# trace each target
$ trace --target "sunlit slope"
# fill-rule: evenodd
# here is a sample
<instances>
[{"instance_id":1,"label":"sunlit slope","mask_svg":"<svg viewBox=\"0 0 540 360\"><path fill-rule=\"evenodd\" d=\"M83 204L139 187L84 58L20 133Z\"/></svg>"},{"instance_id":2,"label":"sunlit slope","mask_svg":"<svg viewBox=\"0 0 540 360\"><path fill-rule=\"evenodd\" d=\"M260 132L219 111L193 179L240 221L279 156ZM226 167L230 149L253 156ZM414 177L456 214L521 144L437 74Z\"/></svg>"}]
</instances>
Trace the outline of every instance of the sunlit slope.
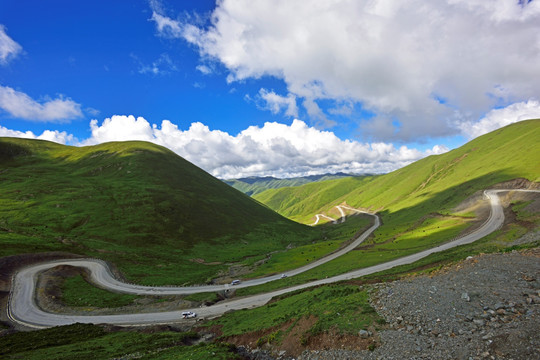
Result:
<instances>
[{"instance_id":1,"label":"sunlit slope","mask_svg":"<svg viewBox=\"0 0 540 360\"><path fill-rule=\"evenodd\" d=\"M44 141L7 138L0 138L0 256L26 253L58 250L102 258L112 261L133 278L151 278L157 269L161 274L154 281L162 283L203 282L224 267L223 263L284 248L289 244L311 243L318 231L286 219L198 168L165 148L145 142L118 142L86 147L71 147Z\"/></svg>"},{"instance_id":2,"label":"sunlit slope","mask_svg":"<svg viewBox=\"0 0 540 360\"><path fill-rule=\"evenodd\" d=\"M255 196L255 198L283 215L300 221L309 222L314 214L326 211L334 205L346 202L350 205L380 211L386 214L393 213L409 208L421 215L431 211L442 212L450 210L466 197L478 190L487 188L504 181L520 178L536 181L540 181L540 119L516 123L477 138L459 148L444 154L425 158L405 167L385 175L359 179L349 178L309 184L300 187L269 190Z\"/></svg>"}]
</instances>

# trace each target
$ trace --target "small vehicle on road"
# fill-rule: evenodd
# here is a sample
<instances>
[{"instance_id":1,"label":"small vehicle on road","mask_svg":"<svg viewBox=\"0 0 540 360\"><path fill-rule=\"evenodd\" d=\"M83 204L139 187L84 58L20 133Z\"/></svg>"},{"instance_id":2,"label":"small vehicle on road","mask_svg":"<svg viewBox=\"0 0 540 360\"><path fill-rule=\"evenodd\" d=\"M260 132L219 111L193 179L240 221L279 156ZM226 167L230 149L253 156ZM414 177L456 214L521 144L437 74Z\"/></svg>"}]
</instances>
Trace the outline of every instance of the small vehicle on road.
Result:
<instances>
[{"instance_id":1,"label":"small vehicle on road","mask_svg":"<svg viewBox=\"0 0 540 360\"><path fill-rule=\"evenodd\" d=\"M237 285L241 283L241 281L239 280L233 280L231 283L231 285Z\"/></svg>"},{"instance_id":2,"label":"small vehicle on road","mask_svg":"<svg viewBox=\"0 0 540 360\"><path fill-rule=\"evenodd\" d=\"M287 275L285 274L281 274L280 278L282 279L287 277Z\"/></svg>"},{"instance_id":3,"label":"small vehicle on road","mask_svg":"<svg viewBox=\"0 0 540 360\"><path fill-rule=\"evenodd\" d=\"M182 317L183 319L196 318L197 316L198 315L194 312L188 311L184 311L186 312L182 312Z\"/></svg>"}]
</instances>

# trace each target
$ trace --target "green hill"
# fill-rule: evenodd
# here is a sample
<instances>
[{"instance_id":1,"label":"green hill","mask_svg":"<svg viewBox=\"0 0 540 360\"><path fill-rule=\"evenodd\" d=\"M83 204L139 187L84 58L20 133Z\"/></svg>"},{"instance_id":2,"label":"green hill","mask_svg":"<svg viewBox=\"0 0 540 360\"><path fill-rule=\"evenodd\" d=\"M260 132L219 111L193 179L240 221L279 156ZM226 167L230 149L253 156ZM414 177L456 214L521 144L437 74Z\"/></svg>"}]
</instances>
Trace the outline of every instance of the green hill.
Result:
<instances>
[{"instance_id":1,"label":"green hill","mask_svg":"<svg viewBox=\"0 0 540 360\"><path fill-rule=\"evenodd\" d=\"M388 174L363 178L346 178L262 192L254 197L276 211L292 219L306 223L314 223L315 214L322 213L337 219L341 214L334 206L344 204L377 212L383 224L364 243L353 251L314 269L278 283L272 283L256 288L242 289L241 294L248 294L296 284L378 264L424 250L446 242L469 230L483 219L480 215L487 216L487 210L480 201L482 190L494 187L503 182L518 179L517 183L528 185L527 181L535 182L537 187L540 179L540 120L530 120L511 125L480 137L459 148L444 154L425 158ZM475 243L427 257L416 265L405 266L395 272L463 258L473 253L499 251L511 245L513 241L540 224L533 200L517 200L509 208L511 224ZM512 221L513 216L521 220L517 222ZM505 186L516 186L510 183Z\"/></svg>"},{"instance_id":2,"label":"green hill","mask_svg":"<svg viewBox=\"0 0 540 360\"><path fill-rule=\"evenodd\" d=\"M152 284L175 284L204 282L226 267L225 263L238 261L284 248L291 243L296 245L310 243L319 236L317 230L286 219L210 175L163 147L143 142L117 142L85 147L71 147L44 141L9 138L0 138L0 252L0 256L51 251L62 251L105 259L115 263L133 281Z\"/></svg>"},{"instance_id":3,"label":"green hill","mask_svg":"<svg viewBox=\"0 0 540 360\"><path fill-rule=\"evenodd\" d=\"M269 189L276 189L284 187L298 186L314 182L336 179L355 176L353 175L342 173L337 173L335 174L331 174L315 175L300 177L279 179L281 178L267 177L252 177L228 180L224 180L224 182L245 193L251 196L253 196Z\"/></svg>"},{"instance_id":4,"label":"green hill","mask_svg":"<svg viewBox=\"0 0 540 360\"><path fill-rule=\"evenodd\" d=\"M459 148L441 155L430 156L405 167L385 175L362 178L348 178L308 184L299 187L268 190L253 197L283 215L296 220L309 223L316 213L328 211L332 206L345 202L352 206L393 213L406 209L424 208L420 213L425 213L430 211L447 212L468 196L479 190L491 187L498 183L518 178L524 178L537 183L540 179L540 120L530 120L513 124L477 138Z\"/></svg>"}]
</instances>

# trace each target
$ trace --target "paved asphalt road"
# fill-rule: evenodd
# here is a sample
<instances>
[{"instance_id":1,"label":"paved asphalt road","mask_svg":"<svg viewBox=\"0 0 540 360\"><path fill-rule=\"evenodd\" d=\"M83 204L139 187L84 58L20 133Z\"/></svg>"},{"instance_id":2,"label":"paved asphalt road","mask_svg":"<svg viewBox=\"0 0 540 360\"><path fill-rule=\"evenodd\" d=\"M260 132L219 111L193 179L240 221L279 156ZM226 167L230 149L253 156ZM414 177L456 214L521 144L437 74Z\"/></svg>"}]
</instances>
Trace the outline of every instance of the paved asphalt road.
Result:
<instances>
[{"instance_id":1,"label":"paved asphalt road","mask_svg":"<svg viewBox=\"0 0 540 360\"><path fill-rule=\"evenodd\" d=\"M121 292L144 295L172 295L219 291L232 287L228 285L220 285L189 287L149 287L123 283L115 279L103 261L91 259L56 261L30 266L21 270L15 275L8 305L8 316L14 321L27 326L38 328L69 324L77 322L86 323L107 323L121 325L143 325L169 323L181 321L181 311L194 311L201 317L206 318L218 316L228 311L262 306L273 297L304 288L361 277L398 266L412 263L433 253L443 251L461 245L470 243L482 238L501 227L504 221L504 214L497 193L505 190L488 190L483 193L491 202L491 214L487 221L475 231L460 238L430 249L381 264L332 277L262 294L226 301L207 307L155 313L136 313L116 315L99 315L85 316L49 313L42 310L36 305L34 298L36 277L39 272L60 265L70 265L88 268L91 272L93 280L102 287ZM379 218L374 214L375 221L373 225L348 246L330 255L303 267L284 273L290 276L306 271L338 257L355 248L369 236L380 224ZM273 276L246 281L234 288L252 286L280 279L281 274ZM520 191L539 192L534 190L518 190Z\"/></svg>"}]
</instances>

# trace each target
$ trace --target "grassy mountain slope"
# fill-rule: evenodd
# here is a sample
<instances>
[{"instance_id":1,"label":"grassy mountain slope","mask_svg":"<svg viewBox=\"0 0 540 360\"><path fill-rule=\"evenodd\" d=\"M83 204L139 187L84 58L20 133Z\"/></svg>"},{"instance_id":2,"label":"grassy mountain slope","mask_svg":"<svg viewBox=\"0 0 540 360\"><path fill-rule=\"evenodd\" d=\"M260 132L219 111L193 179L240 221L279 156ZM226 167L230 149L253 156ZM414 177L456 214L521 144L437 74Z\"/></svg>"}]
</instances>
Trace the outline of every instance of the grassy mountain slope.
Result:
<instances>
[{"instance_id":1,"label":"grassy mountain slope","mask_svg":"<svg viewBox=\"0 0 540 360\"><path fill-rule=\"evenodd\" d=\"M230 262L284 248L289 244L311 243L318 234L317 230L293 222L282 217L164 148L153 144L141 142L118 142L86 147L70 147L44 141L2 138L0 142L0 180L3 188L0 194L0 256L48 251L63 251L110 260L119 266L131 279L145 283L174 284L189 282L203 282L225 268L224 261Z\"/></svg>"},{"instance_id":2,"label":"grassy mountain slope","mask_svg":"<svg viewBox=\"0 0 540 360\"><path fill-rule=\"evenodd\" d=\"M349 205L394 213L409 208L422 207L426 210L441 212L449 211L462 200L476 191L487 188L501 182L517 178L523 178L536 182L540 180L540 120L530 120L513 124L480 137L459 148L444 154L425 158L405 167L385 175L366 178L348 178L309 184L294 188L271 189L259 194L255 198L283 215L299 221L310 222L313 215L328 210L334 205L347 201Z\"/></svg>"},{"instance_id":3,"label":"grassy mountain slope","mask_svg":"<svg viewBox=\"0 0 540 360\"><path fill-rule=\"evenodd\" d=\"M298 186L310 183L347 177L351 177L352 175L341 173L335 174L315 175L302 177L281 179L272 177L254 177L226 180L224 182L245 193L251 196L255 195L269 189L276 189L284 187Z\"/></svg>"},{"instance_id":4,"label":"grassy mountain slope","mask_svg":"<svg viewBox=\"0 0 540 360\"><path fill-rule=\"evenodd\" d=\"M240 293L244 295L292 285L378 264L424 250L449 241L478 223L477 218L478 212L488 215L480 204L473 201L458 210L457 206L472 195L479 199L482 190L513 179L526 179L537 183L540 179L540 119L517 123L482 136L459 148L442 155L428 157L388 174L361 179L349 178L309 184L298 187L269 190L254 197L284 215L306 223L312 223L316 213L325 213L336 218L340 214L333 206L344 203L359 208L365 208L377 211L383 224L357 249L321 266L278 283L270 283L260 287L242 289ZM511 224L475 243L430 256L419 263L424 266L454 258L461 259L473 253L498 251L510 245L515 240L540 224L540 220L535 211L537 200L515 200L509 211L521 221ZM530 205L531 209L524 212L520 210Z\"/></svg>"}]
</instances>

